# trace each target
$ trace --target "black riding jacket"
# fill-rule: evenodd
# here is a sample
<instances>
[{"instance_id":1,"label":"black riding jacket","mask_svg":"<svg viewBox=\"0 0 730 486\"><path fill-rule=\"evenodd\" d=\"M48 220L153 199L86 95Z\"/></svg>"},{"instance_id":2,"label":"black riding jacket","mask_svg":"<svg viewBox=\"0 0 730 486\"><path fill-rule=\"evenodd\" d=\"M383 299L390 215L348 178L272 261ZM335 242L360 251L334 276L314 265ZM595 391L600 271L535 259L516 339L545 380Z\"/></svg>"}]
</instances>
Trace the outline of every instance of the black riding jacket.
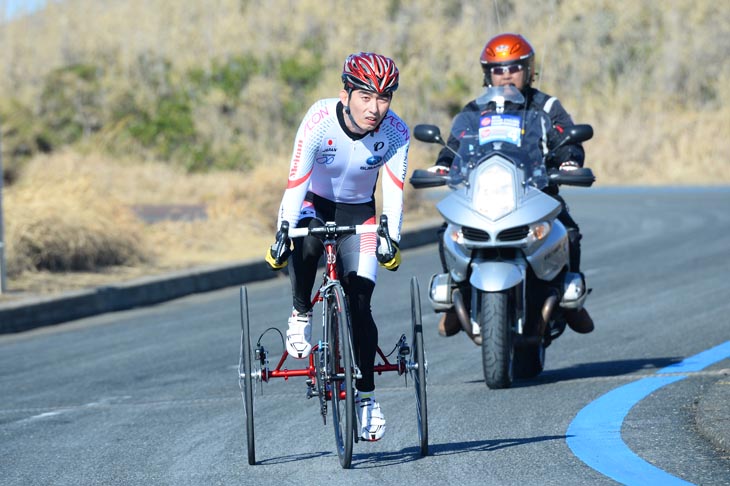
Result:
<instances>
[{"instance_id":1,"label":"black riding jacket","mask_svg":"<svg viewBox=\"0 0 730 486\"><path fill-rule=\"evenodd\" d=\"M552 122L554 130L549 132L547 143L549 150L551 147L551 134L556 134L566 128L574 125L571 117L557 98L548 95L532 87L528 87L521 92L525 97L528 110L538 110L546 112ZM565 161L573 161L582 167L585 159L585 151L580 143L566 145L558 149L548 168L555 168ZM444 147L439 153L435 164L450 168L455 153ZM479 111L480 109L475 100L472 100L463 108L461 112ZM458 152L459 140L449 134L447 145L456 152Z\"/></svg>"}]
</instances>

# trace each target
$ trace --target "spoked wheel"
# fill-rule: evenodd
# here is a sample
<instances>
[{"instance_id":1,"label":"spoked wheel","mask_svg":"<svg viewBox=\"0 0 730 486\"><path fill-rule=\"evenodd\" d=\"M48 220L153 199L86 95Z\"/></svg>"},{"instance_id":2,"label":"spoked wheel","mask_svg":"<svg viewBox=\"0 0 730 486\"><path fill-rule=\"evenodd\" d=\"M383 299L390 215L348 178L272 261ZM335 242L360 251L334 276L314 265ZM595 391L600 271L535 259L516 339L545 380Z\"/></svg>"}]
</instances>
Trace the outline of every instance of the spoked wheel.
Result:
<instances>
[{"instance_id":1,"label":"spoked wheel","mask_svg":"<svg viewBox=\"0 0 730 486\"><path fill-rule=\"evenodd\" d=\"M326 394L327 388L325 384L327 380L326 362L330 360L327 354L329 348L327 344L322 344L317 350L314 362L315 366L315 385L320 407L320 412L322 416L324 425L326 425L327 408L327 399Z\"/></svg>"},{"instance_id":2,"label":"spoked wheel","mask_svg":"<svg viewBox=\"0 0 730 486\"><path fill-rule=\"evenodd\" d=\"M335 285L327 303L329 307L327 311L328 347L329 359L327 364L329 372L332 401L332 414L337 450L341 466L346 469L351 467L355 427L354 404L354 371L351 334L348 310L343 290L340 286Z\"/></svg>"},{"instance_id":3,"label":"spoked wheel","mask_svg":"<svg viewBox=\"0 0 730 486\"><path fill-rule=\"evenodd\" d=\"M254 405L252 367L252 361L249 328L249 319L247 295L247 289L243 285L240 290L241 326L242 330L241 337L240 357L239 366L239 386L241 390L246 421L248 461L249 465L255 465L254 422Z\"/></svg>"},{"instance_id":4,"label":"spoked wheel","mask_svg":"<svg viewBox=\"0 0 730 486\"><path fill-rule=\"evenodd\" d=\"M415 387L416 404L418 431L421 457L428 455L428 432L426 383L427 369L423 336L421 315L420 294L419 286L416 277L412 277L411 284L412 328L413 333L411 355L412 366L410 371Z\"/></svg>"}]
</instances>

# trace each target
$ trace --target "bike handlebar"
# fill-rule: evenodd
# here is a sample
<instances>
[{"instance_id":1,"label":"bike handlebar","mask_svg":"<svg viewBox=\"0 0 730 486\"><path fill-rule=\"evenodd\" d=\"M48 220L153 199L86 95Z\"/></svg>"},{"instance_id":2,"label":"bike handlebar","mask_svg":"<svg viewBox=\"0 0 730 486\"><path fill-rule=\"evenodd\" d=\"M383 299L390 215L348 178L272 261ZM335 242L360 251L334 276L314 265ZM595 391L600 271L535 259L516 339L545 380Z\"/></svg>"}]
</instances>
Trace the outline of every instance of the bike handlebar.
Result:
<instances>
[{"instance_id":1,"label":"bike handlebar","mask_svg":"<svg viewBox=\"0 0 730 486\"><path fill-rule=\"evenodd\" d=\"M288 237L293 238L303 237L308 235L319 236L324 239L333 238L350 234L358 234L378 232L380 225L374 224L352 225L337 225L331 222L327 222L324 226L309 228L305 227L299 228L295 228L288 230Z\"/></svg>"},{"instance_id":2,"label":"bike handlebar","mask_svg":"<svg viewBox=\"0 0 730 486\"><path fill-rule=\"evenodd\" d=\"M377 233L381 240L381 244L384 245L388 255L394 256L393 243L388 230L388 219L386 215L381 215L379 224L343 225L338 225L334 222L327 222L322 226L315 227L289 228L289 222L283 221L277 235L277 249L280 245L283 247L289 238L297 238L304 237L309 235L316 236L323 240L328 239L335 239L341 236L354 234Z\"/></svg>"}]
</instances>

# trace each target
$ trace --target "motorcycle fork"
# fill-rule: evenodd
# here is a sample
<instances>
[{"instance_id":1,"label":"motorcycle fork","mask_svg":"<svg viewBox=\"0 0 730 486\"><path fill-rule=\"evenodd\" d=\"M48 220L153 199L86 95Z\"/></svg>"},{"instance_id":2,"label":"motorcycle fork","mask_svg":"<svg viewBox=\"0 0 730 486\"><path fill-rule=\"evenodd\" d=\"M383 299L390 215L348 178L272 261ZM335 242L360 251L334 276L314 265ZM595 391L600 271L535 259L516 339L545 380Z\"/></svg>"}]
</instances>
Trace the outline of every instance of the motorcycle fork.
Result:
<instances>
[{"instance_id":1,"label":"motorcycle fork","mask_svg":"<svg viewBox=\"0 0 730 486\"><path fill-rule=\"evenodd\" d=\"M520 283L514 287L508 290L514 312L513 331L518 335L523 335L526 323L526 313L527 305L526 298L527 294L526 290L527 282L525 267L520 267L523 277ZM479 316L481 312L481 303L480 294L483 290L471 286L470 300L469 304L471 325L474 333L477 329L481 333Z\"/></svg>"},{"instance_id":2,"label":"motorcycle fork","mask_svg":"<svg viewBox=\"0 0 730 486\"><path fill-rule=\"evenodd\" d=\"M515 304L516 327L515 332L519 335L523 335L526 323L526 310L527 306L526 297L527 293L526 290L527 280L523 270L523 277L521 282L514 288L515 296L514 300Z\"/></svg>"}]
</instances>

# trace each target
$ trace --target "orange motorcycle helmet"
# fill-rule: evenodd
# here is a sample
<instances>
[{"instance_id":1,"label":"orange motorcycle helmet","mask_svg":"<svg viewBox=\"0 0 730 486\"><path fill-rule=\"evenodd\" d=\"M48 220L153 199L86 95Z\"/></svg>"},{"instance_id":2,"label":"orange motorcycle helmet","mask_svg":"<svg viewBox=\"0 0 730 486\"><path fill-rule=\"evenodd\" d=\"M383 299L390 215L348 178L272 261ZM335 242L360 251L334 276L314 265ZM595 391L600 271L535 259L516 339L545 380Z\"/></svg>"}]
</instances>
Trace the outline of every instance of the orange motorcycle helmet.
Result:
<instances>
[{"instance_id":1,"label":"orange motorcycle helmet","mask_svg":"<svg viewBox=\"0 0 730 486\"><path fill-rule=\"evenodd\" d=\"M522 35L510 33L505 33L496 36L489 40L483 49L480 60L484 74L484 85L489 87L492 83L491 76L491 68L499 66L507 66L515 64L521 65L525 71L525 87L530 86L535 75L535 52L531 45Z\"/></svg>"}]
</instances>

